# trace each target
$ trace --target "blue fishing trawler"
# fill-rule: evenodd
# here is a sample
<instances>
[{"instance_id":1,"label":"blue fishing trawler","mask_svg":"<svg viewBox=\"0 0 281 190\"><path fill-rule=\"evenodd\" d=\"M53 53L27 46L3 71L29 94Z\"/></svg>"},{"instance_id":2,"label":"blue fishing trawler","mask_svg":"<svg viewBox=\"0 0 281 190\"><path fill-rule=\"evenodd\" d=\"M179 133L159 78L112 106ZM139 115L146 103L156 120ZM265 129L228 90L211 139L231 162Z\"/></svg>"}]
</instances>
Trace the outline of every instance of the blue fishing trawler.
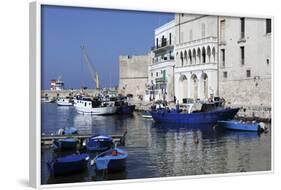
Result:
<instances>
[{"instance_id":1,"label":"blue fishing trawler","mask_svg":"<svg viewBox=\"0 0 281 190\"><path fill-rule=\"evenodd\" d=\"M185 107L181 107L177 104L176 109L163 108L153 109L150 112L153 118L156 122L165 123L188 124L192 124L215 123L220 120L232 120L239 110L239 108L224 108L221 101L217 101L215 102L202 102L190 103L183 106Z\"/></svg>"}]
</instances>

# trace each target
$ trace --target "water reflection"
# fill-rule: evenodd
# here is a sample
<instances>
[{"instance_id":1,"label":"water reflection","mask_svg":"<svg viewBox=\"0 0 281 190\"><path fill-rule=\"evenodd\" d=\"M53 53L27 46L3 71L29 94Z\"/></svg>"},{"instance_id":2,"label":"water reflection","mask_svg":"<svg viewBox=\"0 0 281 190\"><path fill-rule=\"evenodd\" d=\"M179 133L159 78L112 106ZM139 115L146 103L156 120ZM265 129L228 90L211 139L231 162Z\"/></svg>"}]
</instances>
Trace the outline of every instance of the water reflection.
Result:
<instances>
[{"instance_id":1,"label":"water reflection","mask_svg":"<svg viewBox=\"0 0 281 190\"><path fill-rule=\"evenodd\" d=\"M129 154L127 161L127 168L126 172L122 173L103 175L97 174L92 166L84 173L80 175L70 176L57 179L50 176L46 164L47 161L55 157L51 149L42 149L42 183L58 183L123 179L129 179L174 176L196 175L221 173L270 170L271 162L271 133L261 134L250 132L227 131L211 125L183 125L161 124L156 123L152 120L145 119L141 117L141 113L136 113L132 116L96 116L77 114L73 107L62 109L53 104L50 104L42 109L42 131L52 133L59 128L68 126L77 128L80 134L122 134L127 130L126 144L123 148L127 150ZM92 158L96 155L91 155Z\"/></svg>"}]
</instances>

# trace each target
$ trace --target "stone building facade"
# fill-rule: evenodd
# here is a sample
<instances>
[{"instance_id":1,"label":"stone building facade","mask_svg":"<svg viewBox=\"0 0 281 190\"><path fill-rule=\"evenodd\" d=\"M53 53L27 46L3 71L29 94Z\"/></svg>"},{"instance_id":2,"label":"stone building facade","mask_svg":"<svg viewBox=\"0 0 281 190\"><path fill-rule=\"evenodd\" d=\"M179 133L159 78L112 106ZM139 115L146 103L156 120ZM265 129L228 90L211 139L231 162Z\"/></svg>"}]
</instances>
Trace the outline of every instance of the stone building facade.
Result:
<instances>
[{"instance_id":1,"label":"stone building facade","mask_svg":"<svg viewBox=\"0 0 281 190\"><path fill-rule=\"evenodd\" d=\"M271 21L266 19L252 18L224 17L220 17L220 40L219 44L220 54L219 66L220 76L219 85L220 95L232 104L255 105L261 105L270 106L271 102L271 65L272 67L271 58L271 26L267 23Z\"/></svg>"},{"instance_id":2,"label":"stone building facade","mask_svg":"<svg viewBox=\"0 0 281 190\"><path fill-rule=\"evenodd\" d=\"M175 32L175 23L173 19L172 21L165 24L156 29L155 30L155 44L152 50L153 57L151 63L148 68L148 89L146 93L149 97L147 98L150 100L162 100L173 101L174 97L174 71L175 59L174 54Z\"/></svg>"},{"instance_id":3,"label":"stone building facade","mask_svg":"<svg viewBox=\"0 0 281 190\"><path fill-rule=\"evenodd\" d=\"M194 99L207 100L207 99L218 95L218 69L217 71L218 63L217 55L218 45L218 29L217 25L218 21L218 16L195 15L191 14L175 14L175 31L176 35L175 50L176 55L175 78L175 95L180 104L188 100L186 99Z\"/></svg>"},{"instance_id":4,"label":"stone building facade","mask_svg":"<svg viewBox=\"0 0 281 190\"><path fill-rule=\"evenodd\" d=\"M148 55L130 56L119 56L119 76L118 93L125 95L131 94L135 97L143 98L146 87L146 86L148 79L148 66L151 62L151 54L146 54Z\"/></svg>"},{"instance_id":5,"label":"stone building facade","mask_svg":"<svg viewBox=\"0 0 281 190\"><path fill-rule=\"evenodd\" d=\"M219 20L219 69L219 95L225 98L230 105L237 106L243 106L244 110L252 110L253 115L258 115L254 113L258 113L265 112L265 114L257 117L267 117L268 111L271 107L271 83L272 79L271 74L272 63L271 58L271 19L251 18L227 17L220 17Z\"/></svg>"}]
</instances>

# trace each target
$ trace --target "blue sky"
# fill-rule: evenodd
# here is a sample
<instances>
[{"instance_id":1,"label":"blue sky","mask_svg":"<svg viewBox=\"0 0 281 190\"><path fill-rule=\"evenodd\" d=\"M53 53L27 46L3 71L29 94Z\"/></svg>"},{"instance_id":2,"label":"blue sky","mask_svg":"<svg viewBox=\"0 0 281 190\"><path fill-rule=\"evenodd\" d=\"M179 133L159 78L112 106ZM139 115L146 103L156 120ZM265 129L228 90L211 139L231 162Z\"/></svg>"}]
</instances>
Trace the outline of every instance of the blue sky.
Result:
<instances>
[{"instance_id":1,"label":"blue sky","mask_svg":"<svg viewBox=\"0 0 281 190\"><path fill-rule=\"evenodd\" d=\"M46 89L50 87L50 80L59 78L57 77L61 75L65 83L66 88L78 88L82 86L95 87L84 60L82 61L82 55L80 46L85 45L92 63L99 73L102 87L108 87L111 80L111 86L118 85L119 70L118 63L119 55L140 55L148 53L154 43L154 29L173 19L174 14L168 13L145 12L137 11L112 10L106 9L81 8L50 6L43 6L42 9L42 65L42 88Z\"/></svg>"}]
</instances>

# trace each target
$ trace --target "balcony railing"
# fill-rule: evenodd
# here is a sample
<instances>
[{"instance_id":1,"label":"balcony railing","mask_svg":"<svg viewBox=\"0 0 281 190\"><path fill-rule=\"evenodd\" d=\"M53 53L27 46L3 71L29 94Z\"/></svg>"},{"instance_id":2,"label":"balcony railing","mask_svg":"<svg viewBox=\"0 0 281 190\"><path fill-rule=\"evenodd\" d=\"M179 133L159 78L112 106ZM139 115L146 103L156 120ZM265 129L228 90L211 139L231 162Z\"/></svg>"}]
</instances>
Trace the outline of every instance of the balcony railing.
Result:
<instances>
[{"instance_id":1,"label":"balcony railing","mask_svg":"<svg viewBox=\"0 0 281 190\"><path fill-rule=\"evenodd\" d=\"M167 81L165 77L160 77L162 78L157 78L155 79L156 83L163 83L167 82Z\"/></svg>"},{"instance_id":2,"label":"balcony railing","mask_svg":"<svg viewBox=\"0 0 281 190\"><path fill-rule=\"evenodd\" d=\"M170 43L166 41L163 42L159 45L155 47L156 46L154 46L150 49L156 53L163 51L167 49L169 49L173 47L174 46Z\"/></svg>"},{"instance_id":3,"label":"balcony railing","mask_svg":"<svg viewBox=\"0 0 281 190\"><path fill-rule=\"evenodd\" d=\"M168 56L170 57L165 57L162 59L158 59L158 60L154 58L153 57L153 62L154 64L161 63L169 61L171 61L175 60L174 56Z\"/></svg>"}]
</instances>

